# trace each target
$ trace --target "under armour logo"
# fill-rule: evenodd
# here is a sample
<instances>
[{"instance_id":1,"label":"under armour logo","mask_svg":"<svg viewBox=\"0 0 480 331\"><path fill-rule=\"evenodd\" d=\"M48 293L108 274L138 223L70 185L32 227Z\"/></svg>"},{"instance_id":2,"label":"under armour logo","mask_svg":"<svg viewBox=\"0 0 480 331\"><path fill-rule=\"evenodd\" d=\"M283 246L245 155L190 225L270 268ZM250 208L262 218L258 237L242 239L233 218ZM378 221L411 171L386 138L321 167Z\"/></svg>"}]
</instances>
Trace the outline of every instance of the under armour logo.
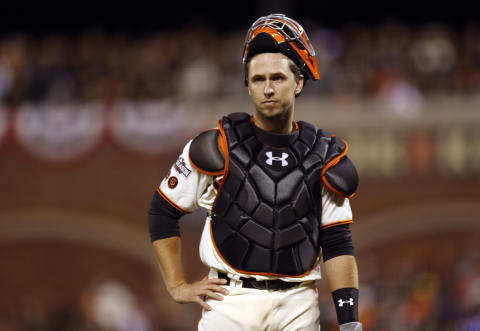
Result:
<instances>
[{"instance_id":1,"label":"under armour logo","mask_svg":"<svg viewBox=\"0 0 480 331\"><path fill-rule=\"evenodd\" d=\"M345 301L341 299L338 300L338 305L339 307L343 307L343 305L347 303L351 305L352 306L354 305L353 298L348 299L350 300L345 300Z\"/></svg>"},{"instance_id":2,"label":"under armour logo","mask_svg":"<svg viewBox=\"0 0 480 331\"><path fill-rule=\"evenodd\" d=\"M269 158L265 161L268 165L272 165L273 161L281 161L282 163L282 167L284 167L288 165L288 163L286 160L290 154L284 153L283 152L281 157L275 157L273 156L271 151L268 152L266 152L266 156Z\"/></svg>"}]
</instances>

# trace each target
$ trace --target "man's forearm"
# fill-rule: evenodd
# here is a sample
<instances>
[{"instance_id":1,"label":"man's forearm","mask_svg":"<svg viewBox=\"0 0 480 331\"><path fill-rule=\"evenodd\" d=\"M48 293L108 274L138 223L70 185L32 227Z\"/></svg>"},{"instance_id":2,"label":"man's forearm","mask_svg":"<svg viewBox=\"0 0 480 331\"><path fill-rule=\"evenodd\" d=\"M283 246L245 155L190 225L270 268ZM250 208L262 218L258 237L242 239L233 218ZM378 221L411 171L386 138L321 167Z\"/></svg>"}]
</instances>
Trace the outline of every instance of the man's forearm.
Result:
<instances>
[{"instance_id":1,"label":"man's forearm","mask_svg":"<svg viewBox=\"0 0 480 331\"><path fill-rule=\"evenodd\" d=\"M170 293L172 289L186 282L182 266L181 255L181 239L177 236L153 241L153 246L155 251L161 274L167 288Z\"/></svg>"},{"instance_id":2,"label":"man's forearm","mask_svg":"<svg viewBox=\"0 0 480 331\"><path fill-rule=\"evenodd\" d=\"M206 277L199 281L191 283L187 283L183 271L181 257L181 238L176 236L154 241L153 244L160 270L162 276L168 291L175 302L180 303L186 303L193 302L197 303L207 310L211 310L211 307L204 301L208 298L216 300L223 300L223 295L228 295L229 291L221 286L228 282L224 279L209 279Z\"/></svg>"},{"instance_id":3,"label":"man's forearm","mask_svg":"<svg viewBox=\"0 0 480 331\"><path fill-rule=\"evenodd\" d=\"M358 287L358 272L355 257L351 255L341 255L330 259L325 262L325 271L328 281L337 315L338 322L340 326L340 331L362 331L362 326L358 319L358 298L359 294Z\"/></svg>"},{"instance_id":4,"label":"man's forearm","mask_svg":"<svg viewBox=\"0 0 480 331\"><path fill-rule=\"evenodd\" d=\"M356 261L354 256L348 255L341 255L328 260L324 263L325 269L325 273L328 279L329 287L332 292L338 289L347 287L354 288L358 288L358 273Z\"/></svg>"}]
</instances>

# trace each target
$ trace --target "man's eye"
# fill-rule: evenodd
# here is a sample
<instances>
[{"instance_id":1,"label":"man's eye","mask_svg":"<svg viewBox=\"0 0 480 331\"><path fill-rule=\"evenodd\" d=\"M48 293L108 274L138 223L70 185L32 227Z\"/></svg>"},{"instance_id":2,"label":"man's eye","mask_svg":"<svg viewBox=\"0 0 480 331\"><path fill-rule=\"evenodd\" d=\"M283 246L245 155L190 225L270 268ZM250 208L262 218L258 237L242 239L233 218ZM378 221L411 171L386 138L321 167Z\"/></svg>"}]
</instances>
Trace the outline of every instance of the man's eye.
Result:
<instances>
[{"instance_id":1,"label":"man's eye","mask_svg":"<svg viewBox=\"0 0 480 331\"><path fill-rule=\"evenodd\" d=\"M260 77L254 77L253 80L253 82L259 82L264 81L264 78Z\"/></svg>"}]
</instances>

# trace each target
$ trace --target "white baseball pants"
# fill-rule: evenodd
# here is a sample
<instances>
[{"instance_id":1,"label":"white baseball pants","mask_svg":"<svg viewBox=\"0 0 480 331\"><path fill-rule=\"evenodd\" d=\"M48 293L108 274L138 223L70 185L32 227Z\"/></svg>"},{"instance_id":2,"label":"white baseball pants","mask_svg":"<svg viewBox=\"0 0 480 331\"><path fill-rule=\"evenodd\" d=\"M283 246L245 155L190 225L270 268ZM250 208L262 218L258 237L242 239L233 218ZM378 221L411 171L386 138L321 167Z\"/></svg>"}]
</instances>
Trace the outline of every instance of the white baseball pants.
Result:
<instances>
[{"instance_id":1,"label":"white baseball pants","mask_svg":"<svg viewBox=\"0 0 480 331\"><path fill-rule=\"evenodd\" d=\"M212 299L207 299L207 303L212 307L211 311L203 311L198 326L198 331L316 331L320 331L319 320L318 292L315 282L285 290L273 291L225 286L231 294L224 296L223 302Z\"/></svg>"}]
</instances>

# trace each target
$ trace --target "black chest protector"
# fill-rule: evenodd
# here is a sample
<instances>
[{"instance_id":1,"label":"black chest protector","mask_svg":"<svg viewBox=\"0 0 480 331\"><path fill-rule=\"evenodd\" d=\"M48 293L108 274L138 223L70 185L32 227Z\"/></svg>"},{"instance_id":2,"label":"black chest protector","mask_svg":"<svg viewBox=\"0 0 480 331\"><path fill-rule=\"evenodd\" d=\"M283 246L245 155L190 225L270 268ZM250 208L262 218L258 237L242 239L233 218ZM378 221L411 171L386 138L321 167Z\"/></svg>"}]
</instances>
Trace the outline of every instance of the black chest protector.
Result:
<instances>
[{"instance_id":1,"label":"black chest protector","mask_svg":"<svg viewBox=\"0 0 480 331\"><path fill-rule=\"evenodd\" d=\"M263 131L253 125L248 114L242 113L235 113L222 118L221 123L228 147L226 162L227 171L212 211L212 235L219 254L233 268L244 273L260 274L280 276L299 276L309 271L316 261L320 250L321 212L321 178L322 170L327 163L342 153L342 147L333 145L330 133L320 130L310 123L298 122L298 130L288 135L277 135Z\"/></svg>"}]
</instances>

